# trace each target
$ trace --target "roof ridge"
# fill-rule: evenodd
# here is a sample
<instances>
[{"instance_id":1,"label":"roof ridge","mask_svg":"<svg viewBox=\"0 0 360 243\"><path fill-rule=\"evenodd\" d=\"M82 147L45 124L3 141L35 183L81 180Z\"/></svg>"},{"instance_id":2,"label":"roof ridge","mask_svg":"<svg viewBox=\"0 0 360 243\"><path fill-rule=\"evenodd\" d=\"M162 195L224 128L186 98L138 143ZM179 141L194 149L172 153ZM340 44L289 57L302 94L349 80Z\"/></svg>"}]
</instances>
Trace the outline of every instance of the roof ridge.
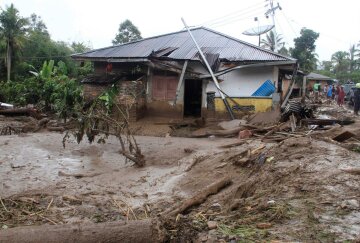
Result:
<instances>
[{"instance_id":1,"label":"roof ridge","mask_svg":"<svg viewBox=\"0 0 360 243\"><path fill-rule=\"evenodd\" d=\"M291 61L297 60L293 58L288 56L282 55L261 47L255 45L241 40L237 38L228 35L214 30L204 26L196 26L198 27L194 27L190 28L191 31L195 31L202 30L206 32L214 34L233 41L237 43L249 47L247 48L252 48L264 54L268 54L273 56L277 58L280 58ZM134 43L138 43L167 36L178 35L176 34L187 32L187 29L182 29L182 30L164 34L154 36L141 39L134 41L116 45L101 48L82 53L77 53L72 55L72 57L76 58L80 58L84 55L90 54L98 51L109 50L116 48L134 44Z\"/></svg>"},{"instance_id":2,"label":"roof ridge","mask_svg":"<svg viewBox=\"0 0 360 243\"><path fill-rule=\"evenodd\" d=\"M116 45L109 46L101 48L95 49L85 52L81 53L77 53L70 56L75 56L81 54L86 54L91 53L96 51L108 49L121 46L126 46L126 45L135 43L151 39L153 39L165 36L176 34L188 31L185 29L183 30L177 31L169 33L157 35L155 36L143 38L138 40L129 42ZM200 27L192 28L191 30L201 29L202 28L206 28L201 26Z\"/></svg>"},{"instance_id":3,"label":"roof ridge","mask_svg":"<svg viewBox=\"0 0 360 243\"><path fill-rule=\"evenodd\" d=\"M253 44L239 39L223 33L206 27L201 27L206 30L217 34L233 40L252 47L261 50L259 51L264 51L269 53L275 55L285 58L295 60L294 58L280 54L264 48L258 46Z\"/></svg>"}]
</instances>

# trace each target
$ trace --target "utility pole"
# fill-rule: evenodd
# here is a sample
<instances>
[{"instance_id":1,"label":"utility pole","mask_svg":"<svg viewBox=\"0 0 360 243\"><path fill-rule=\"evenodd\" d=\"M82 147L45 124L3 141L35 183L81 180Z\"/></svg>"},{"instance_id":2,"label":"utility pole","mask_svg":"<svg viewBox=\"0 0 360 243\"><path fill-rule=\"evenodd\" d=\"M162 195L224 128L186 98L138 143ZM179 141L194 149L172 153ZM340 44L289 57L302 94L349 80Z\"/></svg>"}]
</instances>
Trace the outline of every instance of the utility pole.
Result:
<instances>
[{"instance_id":1,"label":"utility pole","mask_svg":"<svg viewBox=\"0 0 360 243\"><path fill-rule=\"evenodd\" d=\"M278 2L276 6L275 7L273 0L265 0L265 2L269 2L270 3L265 6L269 6L269 8L265 13L266 18L270 17L268 16L270 15L272 19L272 22L274 26L274 33L276 34L275 15L275 12L277 9L282 10L282 9L279 3ZM276 40L276 36L275 34L275 41L274 39L275 43L274 43L275 45L275 49L277 45Z\"/></svg>"}]
</instances>

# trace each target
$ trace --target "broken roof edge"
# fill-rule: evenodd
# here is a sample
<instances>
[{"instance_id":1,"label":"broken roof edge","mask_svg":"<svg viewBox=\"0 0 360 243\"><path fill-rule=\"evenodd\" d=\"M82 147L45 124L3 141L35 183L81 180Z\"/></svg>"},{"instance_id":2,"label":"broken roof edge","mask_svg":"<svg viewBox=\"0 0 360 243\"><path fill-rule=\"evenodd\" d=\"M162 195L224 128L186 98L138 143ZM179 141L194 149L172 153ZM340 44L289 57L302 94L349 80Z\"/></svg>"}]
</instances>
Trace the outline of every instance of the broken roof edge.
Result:
<instances>
[{"instance_id":1,"label":"broken roof edge","mask_svg":"<svg viewBox=\"0 0 360 243\"><path fill-rule=\"evenodd\" d=\"M291 60L287 61L280 61L264 62L260 62L248 64L239 65L234 67L221 70L213 74L216 76L220 76L227 73L238 69L249 68L264 67L269 66L273 66L292 65L297 64L297 60ZM211 77L211 75L207 74L205 75L201 75L200 78L207 78Z\"/></svg>"},{"instance_id":2,"label":"broken roof edge","mask_svg":"<svg viewBox=\"0 0 360 243\"><path fill-rule=\"evenodd\" d=\"M203 26L198 26L200 27L196 27L190 28L190 31L199 29L203 29L205 30L216 34L230 39L239 43L250 46L261 51L263 51L276 56L289 60L296 60L294 58L277 53L272 51L255 45L241 40L237 38L228 35ZM70 56L74 59L76 59L85 58L81 55L89 54L97 51L104 50L116 47L123 46L151 39L159 38L160 37L167 36L184 32L188 32L186 31L188 30L184 29L182 30L168 33L154 36L145 38L130 42L124 43L122 44L109 46L92 50L87 52L73 54ZM88 60L92 60L94 58L87 58ZM120 58L118 57L113 57L116 58ZM191 59L186 59L189 60L193 60Z\"/></svg>"}]
</instances>

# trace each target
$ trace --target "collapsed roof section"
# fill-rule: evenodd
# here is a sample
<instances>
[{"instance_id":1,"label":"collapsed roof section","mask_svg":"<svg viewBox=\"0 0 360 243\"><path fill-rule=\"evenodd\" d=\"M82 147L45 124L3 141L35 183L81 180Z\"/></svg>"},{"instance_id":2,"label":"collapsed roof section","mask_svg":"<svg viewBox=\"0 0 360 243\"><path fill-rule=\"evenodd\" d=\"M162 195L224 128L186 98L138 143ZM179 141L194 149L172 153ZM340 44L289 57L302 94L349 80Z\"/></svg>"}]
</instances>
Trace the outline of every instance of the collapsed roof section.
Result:
<instances>
[{"instance_id":1,"label":"collapsed roof section","mask_svg":"<svg viewBox=\"0 0 360 243\"><path fill-rule=\"evenodd\" d=\"M186 30L181 31L153 37L119 45L98 49L83 53L71 55L76 60L108 61L108 62L127 59L129 61L139 60L143 61L150 58L166 59L171 60L192 60L201 61L199 53L195 45ZM294 63L297 61L290 57L284 56L245 42L240 40L215 31L204 27L199 27L191 30L194 36L207 59L214 59L212 64L216 64L216 59L227 62L245 62L249 63L266 62L285 62Z\"/></svg>"}]
</instances>

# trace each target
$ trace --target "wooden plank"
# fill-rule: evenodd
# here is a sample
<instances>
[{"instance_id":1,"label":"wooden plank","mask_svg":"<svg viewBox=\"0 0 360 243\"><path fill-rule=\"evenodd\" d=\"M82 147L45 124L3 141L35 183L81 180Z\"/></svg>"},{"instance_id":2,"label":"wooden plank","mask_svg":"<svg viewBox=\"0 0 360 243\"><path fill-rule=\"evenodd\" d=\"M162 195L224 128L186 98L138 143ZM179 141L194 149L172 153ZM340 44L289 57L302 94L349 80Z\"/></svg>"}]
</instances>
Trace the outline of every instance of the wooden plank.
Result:
<instances>
[{"instance_id":1,"label":"wooden plank","mask_svg":"<svg viewBox=\"0 0 360 243\"><path fill-rule=\"evenodd\" d=\"M343 142L348 139L356 136L355 134L348 131L345 131L341 133L332 138L334 140L339 142Z\"/></svg>"}]
</instances>

